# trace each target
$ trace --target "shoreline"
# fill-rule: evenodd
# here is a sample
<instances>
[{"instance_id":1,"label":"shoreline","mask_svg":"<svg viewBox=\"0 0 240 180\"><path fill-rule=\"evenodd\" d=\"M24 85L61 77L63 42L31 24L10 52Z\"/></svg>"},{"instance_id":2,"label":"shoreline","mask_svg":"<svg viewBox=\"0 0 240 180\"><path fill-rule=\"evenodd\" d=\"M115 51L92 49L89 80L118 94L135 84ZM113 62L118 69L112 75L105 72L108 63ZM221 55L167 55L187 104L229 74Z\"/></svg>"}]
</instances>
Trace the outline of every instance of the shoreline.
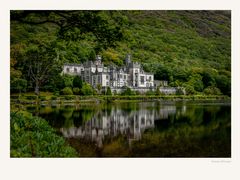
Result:
<instances>
[{"instance_id":1,"label":"shoreline","mask_svg":"<svg viewBox=\"0 0 240 180\"><path fill-rule=\"evenodd\" d=\"M13 96L10 97L11 104L22 105L55 105L82 104L87 104L91 103L95 104L106 103L130 102L179 102L183 101L188 102L194 101L192 102L209 102L230 103L231 105L231 98L227 96L221 95L223 96L216 96L194 95L177 95L147 96L82 96L72 95L70 96L51 96L47 97L43 96L36 97L38 96L23 96L19 98L13 98ZM29 97L33 98L33 97L37 98L31 100Z\"/></svg>"}]
</instances>

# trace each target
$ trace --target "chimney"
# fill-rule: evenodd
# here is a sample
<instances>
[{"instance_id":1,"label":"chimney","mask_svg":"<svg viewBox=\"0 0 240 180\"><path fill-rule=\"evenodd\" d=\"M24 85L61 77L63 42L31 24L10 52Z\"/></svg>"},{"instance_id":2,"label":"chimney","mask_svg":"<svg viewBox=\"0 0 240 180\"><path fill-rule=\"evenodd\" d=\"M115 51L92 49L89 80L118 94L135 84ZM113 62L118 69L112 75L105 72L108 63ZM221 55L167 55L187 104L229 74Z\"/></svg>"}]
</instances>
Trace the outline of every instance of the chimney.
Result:
<instances>
[{"instance_id":1,"label":"chimney","mask_svg":"<svg viewBox=\"0 0 240 180\"><path fill-rule=\"evenodd\" d=\"M131 56L132 55L128 54L127 55L125 62L127 65L131 63Z\"/></svg>"}]
</instances>

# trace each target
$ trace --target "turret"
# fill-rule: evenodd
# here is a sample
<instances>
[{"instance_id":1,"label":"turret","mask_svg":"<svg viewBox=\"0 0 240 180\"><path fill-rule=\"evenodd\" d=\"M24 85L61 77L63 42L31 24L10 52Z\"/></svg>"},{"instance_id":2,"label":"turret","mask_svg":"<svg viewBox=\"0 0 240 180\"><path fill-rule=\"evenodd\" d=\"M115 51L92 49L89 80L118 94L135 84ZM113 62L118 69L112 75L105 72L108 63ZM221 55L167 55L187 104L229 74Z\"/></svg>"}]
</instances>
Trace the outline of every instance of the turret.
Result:
<instances>
[{"instance_id":1,"label":"turret","mask_svg":"<svg viewBox=\"0 0 240 180\"><path fill-rule=\"evenodd\" d=\"M102 59L100 55L97 55L96 57L96 61L100 61L101 63L101 59Z\"/></svg>"},{"instance_id":2,"label":"turret","mask_svg":"<svg viewBox=\"0 0 240 180\"><path fill-rule=\"evenodd\" d=\"M129 65L131 62L131 55L129 54L127 54L125 61L126 65Z\"/></svg>"},{"instance_id":3,"label":"turret","mask_svg":"<svg viewBox=\"0 0 240 180\"><path fill-rule=\"evenodd\" d=\"M101 64L101 59L102 59L100 55L97 55L96 57L95 64L96 66L100 66Z\"/></svg>"}]
</instances>

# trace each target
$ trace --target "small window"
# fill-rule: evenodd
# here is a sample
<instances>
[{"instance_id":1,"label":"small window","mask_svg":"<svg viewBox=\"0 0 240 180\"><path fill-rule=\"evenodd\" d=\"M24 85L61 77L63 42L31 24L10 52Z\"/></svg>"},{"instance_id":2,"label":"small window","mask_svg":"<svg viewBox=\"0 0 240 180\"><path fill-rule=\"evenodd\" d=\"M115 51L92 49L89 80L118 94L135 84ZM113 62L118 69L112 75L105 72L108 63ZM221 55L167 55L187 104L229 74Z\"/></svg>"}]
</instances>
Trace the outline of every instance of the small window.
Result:
<instances>
[{"instance_id":1,"label":"small window","mask_svg":"<svg viewBox=\"0 0 240 180\"><path fill-rule=\"evenodd\" d=\"M108 75L106 75L106 79L108 79Z\"/></svg>"},{"instance_id":2,"label":"small window","mask_svg":"<svg viewBox=\"0 0 240 180\"><path fill-rule=\"evenodd\" d=\"M124 75L124 79L126 79L126 75Z\"/></svg>"},{"instance_id":3,"label":"small window","mask_svg":"<svg viewBox=\"0 0 240 180\"><path fill-rule=\"evenodd\" d=\"M141 84L144 84L144 76L139 77L141 78Z\"/></svg>"},{"instance_id":4,"label":"small window","mask_svg":"<svg viewBox=\"0 0 240 180\"><path fill-rule=\"evenodd\" d=\"M74 72L77 72L77 68L74 68Z\"/></svg>"},{"instance_id":5,"label":"small window","mask_svg":"<svg viewBox=\"0 0 240 180\"><path fill-rule=\"evenodd\" d=\"M69 72L70 71L69 68L66 68L66 71Z\"/></svg>"}]
</instances>

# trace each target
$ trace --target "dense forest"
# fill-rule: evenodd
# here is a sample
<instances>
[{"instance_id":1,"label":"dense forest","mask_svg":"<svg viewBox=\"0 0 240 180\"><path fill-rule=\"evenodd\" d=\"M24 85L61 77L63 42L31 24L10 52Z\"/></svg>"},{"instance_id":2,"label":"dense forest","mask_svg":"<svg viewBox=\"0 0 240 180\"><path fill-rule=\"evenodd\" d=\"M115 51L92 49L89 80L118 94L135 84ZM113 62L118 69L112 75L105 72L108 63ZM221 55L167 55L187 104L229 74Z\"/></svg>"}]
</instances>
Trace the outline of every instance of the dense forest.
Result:
<instances>
[{"instance_id":1,"label":"dense forest","mask_svg":"<svg viewBox=\"0 0 240 180\"><path fill-rule=\"evenodd\" d=\"M217 95L222 94L231 96L231 11L11 11L10 33L11 51L11 58L10 62L11 68L11 93L40 91L59 92L66 88L75 90L88 95L94 92L88 84L81 82L76 78L61 75L62 67L64 63L80 63L89 60L93 60L97 54L101 54L103 62L107 65L113 63L119 66L123 65L126 54L131 54L133 61L141 62L145 70L154 73L155 79L169 81L169 86L184 86L188 94L198 94Z\"/></svg>"}]
</instances>

